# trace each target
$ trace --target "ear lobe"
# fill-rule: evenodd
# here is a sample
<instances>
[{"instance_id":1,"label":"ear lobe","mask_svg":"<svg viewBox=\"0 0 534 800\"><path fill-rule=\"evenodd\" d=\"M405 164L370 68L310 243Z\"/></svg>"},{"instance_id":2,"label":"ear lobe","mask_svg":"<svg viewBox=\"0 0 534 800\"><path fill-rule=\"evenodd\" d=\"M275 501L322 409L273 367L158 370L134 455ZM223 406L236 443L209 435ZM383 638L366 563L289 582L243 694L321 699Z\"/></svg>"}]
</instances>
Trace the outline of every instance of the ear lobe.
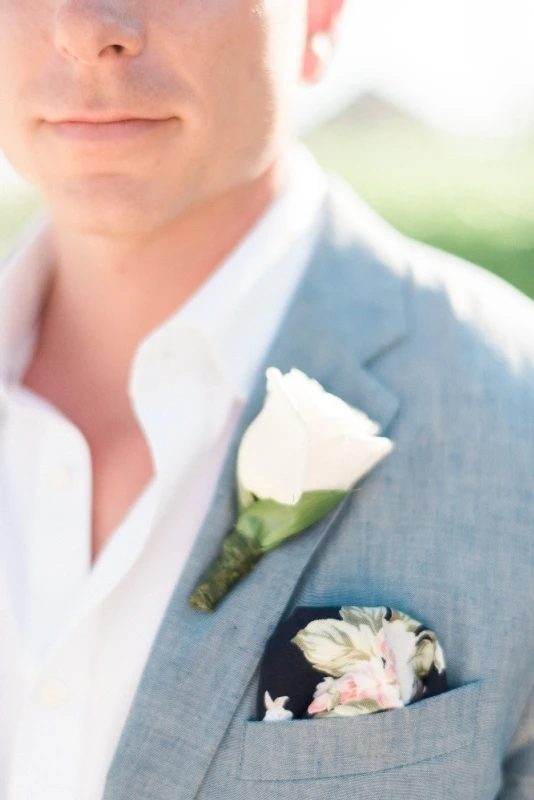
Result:
<instances>
[{"instance_id":1,"label":"ear lobe","mask_svg":"<svg viewBox=\"0 0 534 800\"><path fill-rule=\"evenodd\" d=\"M302 68L302 79L309 83L317 83L321 78L332 56L335 23L344 5L344 0L309 0L308 11L308 35Z\"/></svg>"},{"instance_id":2,"label":"ear lobe","mask_svg":"<svg viewBox=\"0 0 534 800\"><path fill-rule=\"evenodd\" d=\"M331 33L333 29L338 16L341 12L344 5L344 0L309 0L308 9L308 35L311 37L318 33Z\"/></svg>"},{"instance_id":3,"label":"ear lobe","mask_svg":"<svg viewBox=\"0 0 534 800\"><path fill-rule=\"evenodd\" d=\"M327 33L317 32L308 39L303 61L302 75L302 79L309 83L316 83L322 78L331 58L333 50L333 42L331 36Z\"/></svg>"}]
</instances>

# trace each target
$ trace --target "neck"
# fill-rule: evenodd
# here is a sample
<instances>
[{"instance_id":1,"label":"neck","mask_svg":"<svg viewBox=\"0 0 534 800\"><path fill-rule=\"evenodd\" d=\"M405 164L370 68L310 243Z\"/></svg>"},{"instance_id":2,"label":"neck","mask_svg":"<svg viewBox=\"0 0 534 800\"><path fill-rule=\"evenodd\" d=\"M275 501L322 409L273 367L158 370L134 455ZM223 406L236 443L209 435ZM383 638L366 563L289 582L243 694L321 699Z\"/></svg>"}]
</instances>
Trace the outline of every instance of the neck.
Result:
<instances>
[{"instance_id":1,"label":"neck","mask_svg":"<svg viewBox=\"0 0 534 800\"><path fill-rule=\"evenodd\" d=\"M55 226L56 260L54 278L44 313L37 356L49 365L54 363L73 381L73 370L83 370L85 382L89 379L107 391L124 393L127 385L130 364L138 344L152 329L178 309L216 269L256 222L282 188L282 165L277 161L256 181L239 187L175 221L172 225L135 240L103 239Z\"/></svg>"}]
</instances>

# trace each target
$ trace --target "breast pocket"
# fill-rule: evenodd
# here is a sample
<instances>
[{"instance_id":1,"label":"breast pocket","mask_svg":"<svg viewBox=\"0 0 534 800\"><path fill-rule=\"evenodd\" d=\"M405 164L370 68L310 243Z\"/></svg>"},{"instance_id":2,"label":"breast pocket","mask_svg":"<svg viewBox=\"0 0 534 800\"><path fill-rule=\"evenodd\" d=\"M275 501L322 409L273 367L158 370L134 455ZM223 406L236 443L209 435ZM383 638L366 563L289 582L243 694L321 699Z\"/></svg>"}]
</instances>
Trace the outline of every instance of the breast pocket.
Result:
<instances>
[{"instance_id":1,"label":"breast pocket","mask_svg":"<svg viewBox=\"0 0 534 800\"><path fill-rule=\"evenodd\" d=\"M244 726L239 778L249 781L277 781L329 778L374 773L435 758L469 746L473 743L477 723L479 698L482 682L477 681L400 709L351 718L330 718L268 722L246 722Z\"/></svg>"}]
</instances>

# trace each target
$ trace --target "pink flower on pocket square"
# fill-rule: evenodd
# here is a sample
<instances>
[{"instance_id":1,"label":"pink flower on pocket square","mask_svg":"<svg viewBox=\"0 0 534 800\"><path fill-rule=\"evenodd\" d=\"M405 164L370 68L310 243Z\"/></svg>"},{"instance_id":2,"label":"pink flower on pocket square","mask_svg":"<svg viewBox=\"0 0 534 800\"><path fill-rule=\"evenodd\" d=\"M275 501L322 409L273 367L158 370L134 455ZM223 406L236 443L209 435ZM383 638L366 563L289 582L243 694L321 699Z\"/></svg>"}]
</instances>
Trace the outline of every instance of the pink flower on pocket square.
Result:
<instances>
[{"instance_id":1,"label":"pink flower on pocket square","mask_svg":"<svg viewBox=\"0 0 534 800\"><path fill-rule=\"evenodd\" d=\"M297 608L290 618L280 625L269 641L262 665L260 680L260 692L264 705L260 718L268 720L296 717L342 717L363 715L399 708L446 690L447 686L443 653L435 633L403 612L387 607L367 607L345 606L339 609ZM273 714L272 709L279 698L283 699L284 715Z\"/></svg>"}]
</instances>

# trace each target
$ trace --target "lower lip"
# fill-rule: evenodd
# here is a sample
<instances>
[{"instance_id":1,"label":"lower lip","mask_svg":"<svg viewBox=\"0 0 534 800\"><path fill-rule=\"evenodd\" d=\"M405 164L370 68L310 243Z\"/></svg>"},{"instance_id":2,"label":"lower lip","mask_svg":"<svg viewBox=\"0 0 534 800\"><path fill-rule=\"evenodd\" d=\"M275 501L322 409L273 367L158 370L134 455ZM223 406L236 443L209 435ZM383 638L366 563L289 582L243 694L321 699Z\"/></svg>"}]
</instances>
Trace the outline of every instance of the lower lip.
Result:
<instances>
[{"instance_id":1,"label":"lower lip","mask_svg":"<svg viewBox=\"0 0 534 800\"><path fill-rule=\"evenodd\" d=\"M157 131L173 120L169 119L159 120L137 119L119 121L107 123L62 122L52 124L54 131L60 136L66 139L98 142L103 141L128 139L139 135Z\"/></svg>"}]
</instances>

